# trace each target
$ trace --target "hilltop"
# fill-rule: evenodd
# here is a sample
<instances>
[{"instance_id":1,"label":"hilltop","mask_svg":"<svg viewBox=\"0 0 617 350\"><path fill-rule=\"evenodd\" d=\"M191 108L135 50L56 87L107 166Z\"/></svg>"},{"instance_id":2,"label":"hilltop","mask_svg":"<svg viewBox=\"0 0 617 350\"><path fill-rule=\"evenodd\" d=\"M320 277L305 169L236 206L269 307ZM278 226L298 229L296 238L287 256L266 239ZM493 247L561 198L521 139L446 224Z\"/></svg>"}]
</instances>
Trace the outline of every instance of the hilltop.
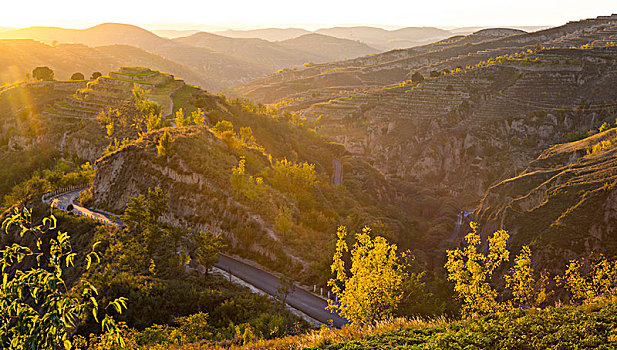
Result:
<instances>
[{"instance_id":1,"label":"hilltop","mask_svg":"<svg viewBox=\"0 0 617 350\"><path fill-rule=\"evenodd\" d=\"M412 47L436 41L452 36L453 34L447 30L431 27L410 27L393 30L389 30L372 27L336 27L332 28L325 28L317 30L315 33L322 34L344 39L357 40L384 51Z\"/></svg>"},{"instance_id":2,"label":"hilltop","mask_svg":"<svg viewBox=\"0 0 617 350\"><path fill-rule=\"evenodd\" d=\"M80 44L65 44L49 45L29 39L22 40L0 40L0 84L11 83L23 80L36 66L48 66L54 71L56 80L68 80L74 72L82 72L87 79L94 72L105 74L123 65L147 65L157 70L171 72L194 83L213 88L221 88L209 80L204 78L195 71L185 66L160 56L132 46L115 45L93 48Z\"/></svg>"},{"instance_id":3,"label":"hilltop","mask_svg":"<svg viewBox=\"0 0 617 350\"><path fill-rule=\"evenodd\" d=\"M472 67L483 61L487 61L502 56L543 47L579 47L585 45L603 45L615 39L614 27L616 20L609 17L573 22L557 27L530 33L522 33L510 30L485 30L466 36L456 36L430 44L402 50L394 50L374 55L348 60L315 65L299 70L284 70L235 89L247 97L262 103L272 103L288 99L298 99L297 95L319 93L320 89L336 88L342 91L342 95L348 95L350 89L368 89L395 84L411 79L411 75L417 71L426 77L433 71L438 73L444 70L450 71L459 68ZM486 33L492 33L488 38Z\"/></svg>"},{"instance_id":4,"label":"hilltop","mask_svg":"<svg viewBox=\"0 0 617 350\"><path fill-rule=\"evenodd\" d=\"M244 84L281 68L299 67L308 62L322 62L372 53L377 51L352 41L341 39L335 42L340 46L338 52L327 48L333 45L331 37L320 36L306 43L307 47L302 48L290 43L281 45L262 41L228 38L200 32L186 38L177 38L173 40L157 36L153 33L142 28L130 25L113 23L106 23L82 30L51 27L36 27L0 32L0 39L34 39L54 46L58 43L83 44L93 49L112 46L129 46L141 49L184 67L184 69L169 69L170 72L211 90L221 91L237 85ZM121 52L117 49L113 55L131 62L131 55L120 56ZM324 54L313 54L313 52L324 50ZM152 63L148 61L136 64L145 65ZM184 75L188 69L194 73ZM52 65L53 62L45 63L40 65ZM195 74L199 77L193 80Z\"/></svg>"}]
</instances>

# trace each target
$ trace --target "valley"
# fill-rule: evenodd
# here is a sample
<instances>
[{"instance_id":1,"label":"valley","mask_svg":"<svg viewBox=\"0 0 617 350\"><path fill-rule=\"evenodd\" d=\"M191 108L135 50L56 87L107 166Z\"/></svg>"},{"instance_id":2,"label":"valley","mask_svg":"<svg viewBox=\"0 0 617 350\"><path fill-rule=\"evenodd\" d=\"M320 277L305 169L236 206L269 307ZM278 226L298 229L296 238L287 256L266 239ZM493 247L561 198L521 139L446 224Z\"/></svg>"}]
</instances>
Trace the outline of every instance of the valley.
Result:
<instances>
[{"instance_id":1,"label":"valley","mask_svg":"<svg viewBox=\"0 0 617 350\"><path fill-rule=\"evenodd\" d=\"M33 325L53 328L55 348L112 349L257 349L506 348L534 348L529 342L548 348L614 346L615 292L617 285L617 197L617 14L572 21L553 27L376 27L365 25L299 28L230 29L212 32L182 28L150 31L136 25L107 23L80 29L54 27L0 28L0 159L5 165L0 174L0 195L3 211L2 262L5 282L0 289L0 318L7 317L11 331L1 336L0 343ZM18 340L43 350L41 334ZM41 321L48 308L59 321L51 326ZM56 309L49 304L52 296L69 306ZM592 335L567 328L595 329Z\"/></svg>"}]
</instances>

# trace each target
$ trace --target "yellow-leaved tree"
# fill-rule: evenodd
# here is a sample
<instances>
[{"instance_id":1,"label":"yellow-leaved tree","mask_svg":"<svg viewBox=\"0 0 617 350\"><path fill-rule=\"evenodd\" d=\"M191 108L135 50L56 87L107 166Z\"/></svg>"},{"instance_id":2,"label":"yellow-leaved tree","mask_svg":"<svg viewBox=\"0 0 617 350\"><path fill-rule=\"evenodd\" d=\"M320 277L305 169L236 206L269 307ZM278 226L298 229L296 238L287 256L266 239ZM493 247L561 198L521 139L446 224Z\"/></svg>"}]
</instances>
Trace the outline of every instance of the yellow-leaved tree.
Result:
<instances>
[{"instance_id":1,"label":"yellow-leaved tree","mask_svg":"<svg viewBox=\"0 0 617 350\"><path fill-rule=\"evenodd\" d=\"M477 224L473 222L469 224L473 230L465 236L467 246L462 249L448 250L445 267L448 272L448 280L454 282L454 290L462 302L463 312L471 316L491 313L505 309L505 305L498 301L499 293L490 284L494 272L505 262L509 260L509 252L505 246L510 235L504 230L496 231L493 236L488 238L488 254L480 253L481 238L477 231Z\"/></svg>"},{"instance_id":2,"label":"yellow-leaved tree","mask_svg":"<svg viewBox=\"0 0 617 350\"><path fill-rule=\"evenodd\" d=\"M563 276L556 277L557 282L565 287L571 294L574 301L585 303L589 303L603 298L607 298L615 294L615 288L617 285L617 261L612 261L608 260L601 254L592 254L587 258L582 258L570 261Z\"/></svg>"},{"instance_id":3,"label":"yellow-leaved tree","mask_svg":"<svg viewBox=\"0 0 617 350\"><path fill-rule=\"evenodd\" d=\"M505 275L506 287L512 291L513 297L512 301L515 306L524 307L538 307L547 300L548 296L553 292L547 292L547 287L550 280L548 274L542 272L537 279L532 264L532 256L530 246L523 246L520 253L514 260L514 264L511 269L509 274Z\"/></svg>"},{"instance_id":4,"label":"yellow-leaved tree","mask_svg":"<svg viewBox=\"0 0 617 350\"><path fill-rule=\"evenodd\" d=\"M340 315L354 324L361 325L374 324L378 321L392 317L402 297L403 291L403 282L407 274L406 270L407 265L404 261L405 254L399 255L395 244L389 244L385 238L378 236L372 239L370 228L366 227L359 233L355 234L355 242L351 250L351 265L349 270L345 269L344 255L349 249L346 241L347 233L345 226L339 226L337 233L337 241L331 270L335 277L330 279L328 283L334 293L340 297L338 305L329 299L327 309L338 311Z\"/></svg>"}]
</instances>

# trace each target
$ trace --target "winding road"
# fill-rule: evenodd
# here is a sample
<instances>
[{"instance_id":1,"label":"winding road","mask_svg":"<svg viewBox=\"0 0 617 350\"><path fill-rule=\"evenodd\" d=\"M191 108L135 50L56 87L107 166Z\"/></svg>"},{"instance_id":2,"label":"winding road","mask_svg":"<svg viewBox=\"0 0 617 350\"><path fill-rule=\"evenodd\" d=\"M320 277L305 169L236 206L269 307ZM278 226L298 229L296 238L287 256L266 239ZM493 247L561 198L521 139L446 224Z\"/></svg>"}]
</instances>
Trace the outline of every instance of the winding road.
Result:
<instances>
[{"instance_id":1,"label":"winding road","mask_svg":"<svg viewBox=\"0 0 617 350\"><path fill-rule=\"evenodd\" d=\"M274 297L278 296L277 288L281 282L278 277L270 273L253 266L245 263L225 254L219 254L219 260L214 266L240 279L262 291ZM326 299L320 297L301 288L296 286L295 291L287 296L286 303L290 306L298 310L321 323L339 328L349 323L348 321L335 314L325 310L327 303ZM121 227L122 223L116 215L101 212L92 210L77 204L74 201L84 189L83 188L65 192L49 198L44 201L51 202L56 207L62 210L67 210L69 205L73 205L73 213L91 218L98 221Z\"/></svg>"}]
</instances>

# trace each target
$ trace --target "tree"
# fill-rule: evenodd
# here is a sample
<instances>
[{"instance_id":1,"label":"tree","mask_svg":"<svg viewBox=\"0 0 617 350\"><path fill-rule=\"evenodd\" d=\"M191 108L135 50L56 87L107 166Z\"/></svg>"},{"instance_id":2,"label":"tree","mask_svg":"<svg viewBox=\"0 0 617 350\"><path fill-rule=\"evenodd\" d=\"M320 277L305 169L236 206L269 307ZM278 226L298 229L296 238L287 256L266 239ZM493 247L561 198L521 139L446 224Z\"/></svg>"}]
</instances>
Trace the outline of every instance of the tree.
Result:
<instances>
[{"instance_id":1,"label":"tree","mask_svg":"<svg viewBox=\"0 0 617 350\"><path fill-rule=\"evenodd\" d=\"M291 294L295 292L295 285L293 280L288 274L284 274L280 279L279 281L279 285L277 287L277 294L283 304L286 302L287 297Z\"/></svg>"},{"instance_id":2,"label":"tree","mask_svg":"<svg viewBox=\"0 0 617 350\"><path fill-rule=\"evenodd\" d=\"M205 114L199 107L197 111L193 111L191 114L192 123L197 125L201 125L205 124Z\"/></svg>"},{"instance_id":3,"label":"tree","mask_svg":"<svg viewBox=\"0 0 617 350\"><path fill-rule=\"evenodd\" d=\"M441 74L442 73L438 71L434 71L434 70L430 72L430 77L432 78L439 77Z\"/></svg>"},{"instance_id":4,"label":"tree","mask_svg":"<svg viewBox=\"0 0 617 350\"><path fill-rule=\"evenodd\" d=\"M3 349L70 349L74 346L72 337L79 322L86 319L90 314L101 324L103 332L113 337L115 343L123 348L124 342L115 321L107 311L112 310L120 314L126 307L126 298L115 299L101 310L96 299L98 292L91 282L80 277L78 284L72 288L63 278L67 274L69 267L74 268L77 255L72 249L68 233L57 230L55 216L44 217L40 224L33 224L30 210L26 208L22 210L16 208L2 224L4 233L18 235L26 241L31 239L36 242L36 248L15 243L0 250L0 262L3 280L0 291L0 343ZM83 262L87 271L99 257L95 243L90 252L86 254ZM105 315L103 319L99 320L103 309Z\"/></svg>"},{"instance_id":5,"label":"tree","mask_svg":"<svg viewBox=\"0 0 617 350\"><path fill-rule=\"evenodd\" d=\"M176 117L175 122L178 127L186 126L190 125L190 119L187 115L186 117L184 111L181 107L176 113Z\"/></svg>"},{"instance_id":6,"label":"tree","mask_svg":"<svg viewBox=\"0 0 617 350\"><path fill-rule=\"evenodd\" d=\"M162 190L160 186L156 186L154 189L148 188L148 213L152 224L156 224L161 216L167 211L168 207L168 195Z\"/></svg>"},{"instance_id":7,"label":"tree","mask_svg":"<svg viewBox=\"0 0 617 350\"><path fill-rule=\"evenodd\" d=\"M81 80L85 80L85 77L82 73L78 72L77 72L73 74L72 75L70 79L70 80L77 81Z\"/></svg>"},{"instance_id":8,"label":"tree","mask_svg":"<svg viewBox=\"0 0 617 350\"><path fill-rule=\"evenodd\" d=\"M363 325L374 324L378 321L386 319L392 316L402 297L402 290L403 282L407 275L406 269L407 265L397 253L397 245L389 244L385 238L379 236L371 238L371 230L367 227L355 235L355 242L351 251L351 267L347 271L343 258L344 254L348 252L346 227L340 226L337 232L337 241L331 270L335 277L330 279L328 283L334 293L339 296L339 305L328 300L327 310L338 310L341 316L355 324Z\"/></svg>"},{"instance_id":9,"label":"tree","mask_svg":"<svg viewBox=\"0 0 617 350\"><path fill-rule=\"evenodd\" d=\"M283 239L287 240L291 234L293 229L293 222L292 213L290 208L286 206L282 206L279 210L279 212L275 220L274 229L281 234Z\"/></svg>"},{"instance_id":10,"label":"tree","mask_svg":"<svg viewBox=\"0 0 617 350\"><path fill-rule=\"evenodd\" d=\"M102 76L102 73L97 71L95 72L93 72L90 78L92 80L94 80Z\"/></svg>"},{"instance_id":11,"label":"tree","mask_svg":"<svg viewBox=\"0 0 617 350\"><path fill-rule=\"evenodd\" d=\"M412 76L411 79L413 83L418 83L423 81L424 80L424 76L419 72L416 71Z\"/></svg>"},{"instance_id":12,"label":"tree","mask_svg":"<svg viewBox=\"0 0 617 350\"><path fill-rule=\"evenodd\" d=\"M469 315L481 315L503 310L505 306L497 300L499 294L489 283L495 271L505 262L509 260L509 252L505 247L510 234L503 230L496 231L488 240L488 251L486 255L478 251L481 244L480 235L476 232L477 224L471 221L472 231L465 236L467 246L462 249L447 250L447 260L445 267L448 272L448 280L454 282L454 291L462 302L463 312Z\"/></svg>"},{"instance_id":13,"label":"tree","mask_svg":"<svg viewBox=\"0 0 617 350\"><path fill-rule=\"evenodd\" d=\"M143 194L136 197L131 197L127 204L124 212L121 216L121 220L128 226L130 230L136 231L140 231L148 225L150 217L149 211L148 209L149 205L146 198Z\"/></svg>"},{"instance_id":14,"label":"tree","mask_svg":"<svg viewBox=\"0 0 617 350\"><path fill-rule=\"evenodd\" d=\"M203 266L206 270L206 274L218 260L218 253L224 249L225 245L220 235L213 235L211 231L201 232L194 236L194 255L196 262Z\"/></svg>"},{"instance_id":15,"label":"tree","mask_svg":"<svg viewBox=\"0 0 617 350\"><path fill-rule=\"evenodd\" d=\"M48 67L44 66L42 67L37 67L33 70L32 75L33 78L37 80L52 81L54 78L54 74L53 70Z\"/></svg>"},{"instance_id":16,"label":"tree","mask_svg":"<svg viewBox=\"0 0 617 350\"><path fill-rule=\"evenodd\" d=\"M615 289L617 286L617 261L609 261L602 255L591 254L588 258L583 258L570 261L563 276L556 277L557 282L565 287L565 289L571 293L572 299L578 302L587 303L602 298L608 297L615 294Z\"/></svg>"},{"instance_id":17,"label":"tree","mask_svg":"<svg viewBox=\"0 0 617 350\"><path fill-rule=\"evenodd\" d=\"M168 130L165 130L156 147L157 149L158 157L160 157L166 159L171 156L173 152L172 148L173 146L173 139L171 135Z\"/></svg>"},{"instance_id":18,"label":"tree","mask_svg":"<svg viewBox=\"0 0 617 350\"><path fill-rule=\"evenodd\" d=\"M509 274L505 276L506 287L512 290L513 296L513 302L517 305L523 307L537 307L544 303L549 295L546 290L549 280L547 274L541 274L537 280L532 266L531 253L529 246L523 246L520 254L515 258L513 267L510 270Z\"/></svg>"},{"instance_id":19,"label":"tree","mask_svg":"<svg viewBox=\"0 0 617 350\"><path fill-rule=\"evenodd\" d=\"M221 135L227 132L231 132L232 133L234 132L233 125L230 121L224 120L220 120L222 121L217 122L215 126L212 129L213 132L218 135Z\"/></svg>"}]
</instances>

